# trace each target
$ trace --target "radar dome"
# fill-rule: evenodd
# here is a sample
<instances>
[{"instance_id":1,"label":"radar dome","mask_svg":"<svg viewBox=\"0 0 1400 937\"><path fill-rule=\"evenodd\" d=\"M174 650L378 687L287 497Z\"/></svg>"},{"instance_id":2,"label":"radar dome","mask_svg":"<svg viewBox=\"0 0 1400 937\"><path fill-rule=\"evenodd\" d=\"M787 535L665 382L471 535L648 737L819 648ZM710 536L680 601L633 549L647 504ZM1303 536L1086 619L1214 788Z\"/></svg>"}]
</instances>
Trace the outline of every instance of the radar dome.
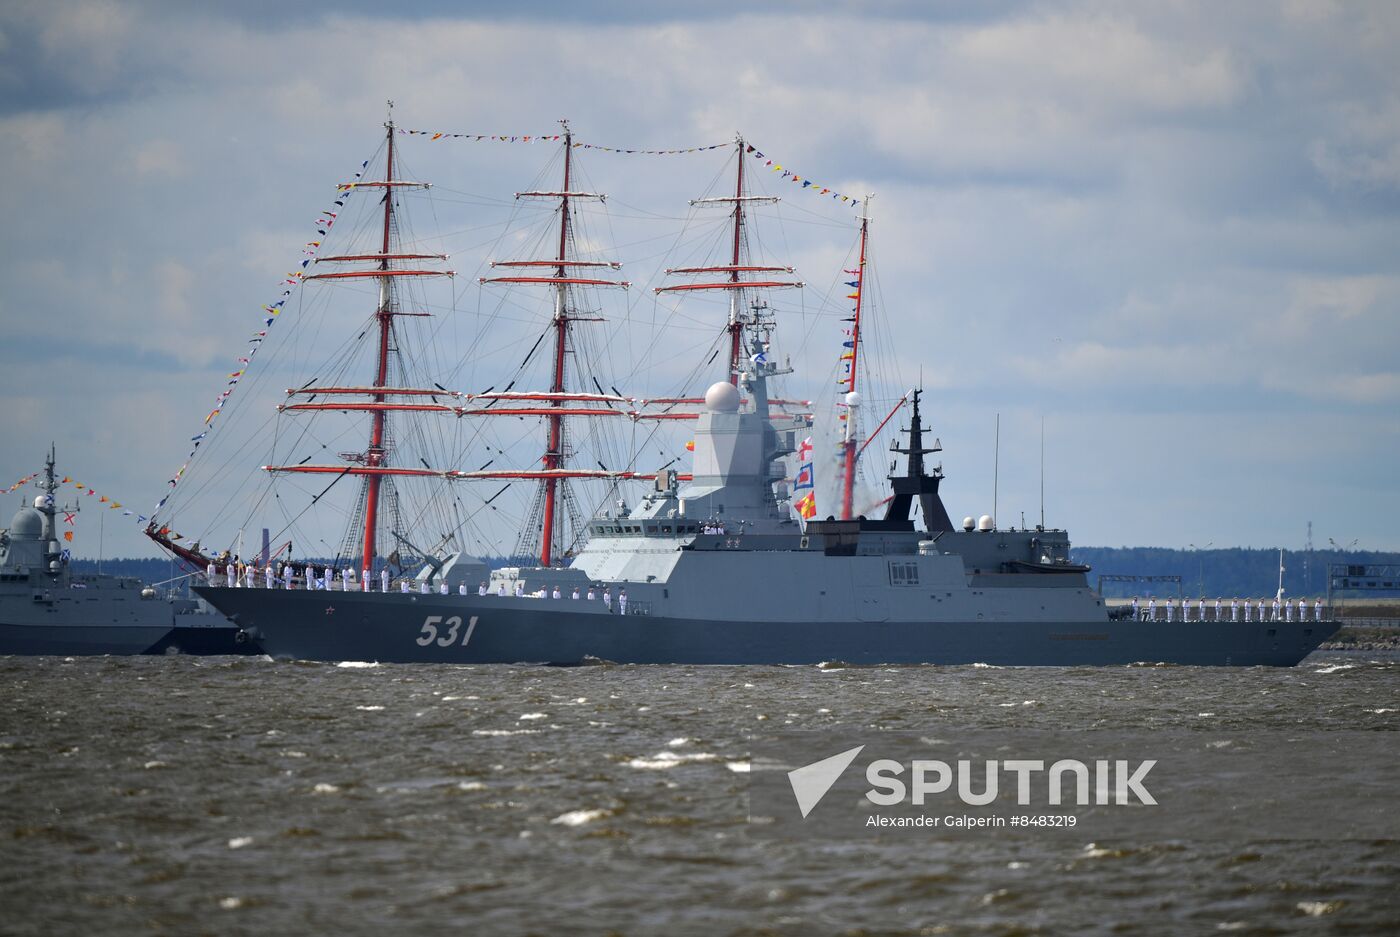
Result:
<instances>
[{"instance_id":1,"label":"radar dome","mask_svg":"<svg viewBox=\"0 0 1400 937\"><path fill-rule=\"evenodd\" d=\"M852 391L845 395L845 402L848 407L852 408L856 408L862 405L863 401L861 396L858 392Z\"/></svg>"},{"instance_id":2,"label":"radar dome","mask_svg":"<svg viewBox=\"0 0 1400 937\"><path fill-rule=\"evenodd\" d=\"M19 510L14 516L11 522L9 532L13 539L39 540L42 536L43 526L43 516L37 511L26 507Z\"/></svg>"},{"instance_id":3,"label":"radar dome","mask_svg":"<svg viewBox=\"0 0 1400 937\"><path fill-rule=\"evenodd\" d=\"M705 395L705 402L708 409L715 412L737 412L740 400L738 389L733 385L727 382L717 382L708 389Z\"/></svg>"},{"instance_id":4,"label":"radar dome","mask_svg":"<svg viewBox=\"0 0 1400 937\"><path fill-rule=\"evenodd\" d=\"M983 514L978 521L978 530L985 532L991 532L994 528L994 521L991 515L987 515Z\"/></svg>"},{"instance_id":5,"label":"radar dome","mask_svg":"<svg viewBox=\"0 0 1400 937\"><path fill-rule=\"evenodd\" d=\"M968 516L963 519L963 523L962 525L964 530L970 532L974 530L976 523L974 517Z\"/></svg>"}]
</instances>

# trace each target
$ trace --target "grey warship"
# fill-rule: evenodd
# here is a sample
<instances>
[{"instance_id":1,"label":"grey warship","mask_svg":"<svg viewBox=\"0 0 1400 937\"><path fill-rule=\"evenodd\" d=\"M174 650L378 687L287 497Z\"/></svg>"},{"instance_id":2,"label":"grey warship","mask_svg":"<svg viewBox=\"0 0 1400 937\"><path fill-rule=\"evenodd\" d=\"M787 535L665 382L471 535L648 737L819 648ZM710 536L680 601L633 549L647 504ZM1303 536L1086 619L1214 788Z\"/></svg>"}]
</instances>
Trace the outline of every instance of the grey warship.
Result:
<instances>
[{"instance_id":1,"label":"grey warship","mask_svg":"<svg viewBox=\"0 0 1400 937\"><path fill-rule=\"evenodd\" d=\"M0 654L84 656L191 653L200 654L241 654L254 652L254 646L226 620L201 610L195 600L163 597L134 577L74 573L57 531L55 460L51 449L41 478L34 480L41 494L15 514L8 528L0 531Z\"/></svg>"},{"instance_id":2,"label":"grey warship","mask_svg":"<svg viewBox=\"0 0 1400 937\"><path fill-rule=\"evenodd\" d=\"M365 355L374 363L371 381L313 379L288 391L278 412L292 418L368 419L367 445L332 462L311 451L277 448L264 472L327 481L313 505L344 477L360 482L345 541L329 568L281 575L264 564L262 580L218 577L216 562L181 544L153 519L148 536L209 576L196 590L276 658L399 662L580 664L595 659L627 664L862 664L1122 665L1138 662L1242 666L1296 664L1336 630L1334 621L1141 621L1109 609L1074 562L1064 529L1002 529L990 516L953 526L939 492L942 466L929 466L920 394L912 392L903 474L892 473L893 496L861 514L853 504L859 354L869 212L862 212L845 351L841 506L826 520L815 520L815 495L791 496L811 483L801 464L788 492L787 458L796 452L796 427L811 427L811 416L783 409L812 403L778 398L772 380L792 371L767 359L776 323L765 302L740 299L803 286L792 267L748 254L749 206L776 199L746 194L744 164L763 155L736 136L734 194L691 201L693 206L724 206L733 223L720 263L669 268L656 293L727 295L729 315L711 362L728 346L728 362L703 397L631 398L580 369L573 324L604 321L574 290L628 288L607 273L621 266L597 255L577 256L574 226L577 207L606 196L579 190L573 170L575 143L566 121L560 136L563 185L516 196L554 203L559 233L553 255L492 262L482 286L544 288L552 294L552 314L507 384L475 393L446 389L409 344L422 309L401 300L399 282L440 282L446 256L402 240L400 199L423 183L399 177L392 120L385 123L384 176L352 185L382 191L373 226L316 264L373 264L304 276L319 283L379 281L374 314L329 371L347 376ZM403 529L399 485L528 480L540 485L520 536L539 536L538 565L488 568L448 533L430 550L413 547L463 522ZM566 420L695 420L691 472L636 472L636 449L621 468L572 464ZM450 469L423 444L430 435L409 418L540 419L548 431L539 464L526 467ZM539 391L516 388L524 367L552 335L550 384ZM575 512L566 485L590 479L612 483L604 508ZM616 492L642 479L653 487L631 507ZM389 584L387 564L416 577ZM428 562L399 565L400 546ZM565 513L576 537L560 538ZM697 413L672 413L670 406L701 406ZM563 565L554 547L572 546Z\"/></svg>"},{"instance_id":3,"label":"grey warship","mask_svg":"<svg viewBox=\"0 0 1400 937\"><path fill-rule=\"evenodd\" d=\"M691 481L660 471L653 490L631 510L612 509L590 520L590 538L567 567L506 567L491 571L484 585L462 590L483 568L458 555L420 571L416 592L197 587L197 591L279 658L473 664L500 663L754 664L797 665L836 661L857 664L1123 665L1138 662L1231 666L1294 666L1336 630L1336 621L1166 622L1126 619L1111 613L1086 580L1087 567L1070 563L1068 534L1063 529L999 529L989 517L955 530L939 494L941 468L929 468L918 392L913 395L903 474L892 478L894 494L883 517L799 522L777 489L792 442L774 429L769 409L768 379L780 371L762 354L768 343L754 330L750 359L740 362L738 386L722 380L709 388L696 427Z\"/></svg>"}]
</instances>

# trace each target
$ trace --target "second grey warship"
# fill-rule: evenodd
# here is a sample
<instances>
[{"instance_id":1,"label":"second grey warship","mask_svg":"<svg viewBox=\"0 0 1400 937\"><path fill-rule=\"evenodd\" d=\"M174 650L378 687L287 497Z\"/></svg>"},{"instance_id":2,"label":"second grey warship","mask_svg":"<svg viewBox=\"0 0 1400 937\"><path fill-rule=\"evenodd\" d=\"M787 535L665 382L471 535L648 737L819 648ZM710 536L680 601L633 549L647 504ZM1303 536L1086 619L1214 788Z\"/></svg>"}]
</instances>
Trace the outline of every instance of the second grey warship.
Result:
<instances>
[{"instance_id":1,"label":"second grey warship","mask_svg":"<svg viewBox=\"0 0 1400 937\"><path fill-rule=\"evenodd\" d=\"M8 528L0 531L0 654L84 656L187 653L202 654L242 654L254 651L246 636L220 616L201 610L197 601L163 596L134 577L74 573L58 532L54 456L51 450L40 478L34 480L40 494L15 514Z\"/></svg>"}]
</instances>

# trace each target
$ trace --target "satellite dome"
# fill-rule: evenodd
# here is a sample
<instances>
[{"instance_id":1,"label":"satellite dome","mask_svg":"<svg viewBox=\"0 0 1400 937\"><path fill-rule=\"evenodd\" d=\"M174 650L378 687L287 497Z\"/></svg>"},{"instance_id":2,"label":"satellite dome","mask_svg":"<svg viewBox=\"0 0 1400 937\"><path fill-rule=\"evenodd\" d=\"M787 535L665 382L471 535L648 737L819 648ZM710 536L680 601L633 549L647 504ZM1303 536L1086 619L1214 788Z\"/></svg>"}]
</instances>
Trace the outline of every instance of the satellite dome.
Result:
<instances>
[{"instance_id":1,"label":"satellite dome","mask_svg":"<svg viewBox=\"0 0 1400 937\"><path fill-rule=\"evenodd\" d=\"M978 521L978 530L985 532L991 532L994 528L994 520L991 515L983 514Z\"/></svg>"},{"instance_id":2,"label":"satellite dome","mask_svg":"<svg viewBox=\"0 0 1400 937\"><path fill-rule=\"evenodd\" d=\"M963 519L962 526L964 530L970 532L974 530L975 526L975 518L968 516Z\"/></svg>"},{"instance_id":3,"label":"satellite dome","mask_svg":"<svg viewBox=\"0 0 1400 937\"><path fill-rule=\"evenodd\" d=\"M727 382L716 382L706 391L705 402L708 409L715 412L737 412L740 400L738 389L735 386Z\"/></svg>"},{"instance_id":4,"label":"satellite dome","mask_svg":"<svg viewBox=\"0 0 1400 937\"><path fill-rule=\"evenodd\" d=\"M862 405L863 399L858 392L852 391L845 395L845 402L848 408L856 408Z\"/></svg>"},{"instance_id":5,"label":"satellite dome","mask_svg":"<svg viewBox=\"0 0 1400 937\"><path fill-rule=\"evenodd\" d=\"M14 516L10 525L10 536L14 539L38 540L42 537L43 525L43 516L36 510L26 507L20 509Z\"/></svg>"}]
</instances>

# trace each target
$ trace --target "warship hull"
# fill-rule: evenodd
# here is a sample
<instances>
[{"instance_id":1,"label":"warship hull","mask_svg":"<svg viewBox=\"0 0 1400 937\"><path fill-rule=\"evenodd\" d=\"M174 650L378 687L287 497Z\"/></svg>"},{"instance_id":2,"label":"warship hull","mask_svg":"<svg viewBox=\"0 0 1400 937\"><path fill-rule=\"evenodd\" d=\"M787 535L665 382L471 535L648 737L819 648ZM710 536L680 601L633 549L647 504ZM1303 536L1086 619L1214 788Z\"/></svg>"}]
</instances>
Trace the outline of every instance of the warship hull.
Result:
<instances>
[{"instance_id":1,"label":"warship hull","mask_svg":"<svg viewBox=\"0 0 1400 937\"><path fill-rule=\"evenodd\" d=\"M169 635L172 627L168 624L94 624L90 625L70 624L61 625L0 623L0 654L25 656L40 655L69 656L140 655Z\"/></svg>"},{"instance_id":2,"label":"warship hull","mask_svg":"<svg viewBox=\"0 0 1400 937\"><path fill-rule=\"evenodd\" d=\"M1293 666L1336 631L1337 622L986 621L825 621L720 619L608 612L601 601L502 596L361 593L197 587L202 596L246 631L272 657L287 659L469 664L510 663L574 665L596 660L633 664L811 665L816 663L1035 666L1104 666L1144 662L1212 666Z\"/></svg>"},{"instance_id":3,"label":"warship hull","mask_svg":"<svg viewBox=\"0 0 1400 937\"><path fill-rule=\"evenodd\" d=\"M241 629L227 625L177 625L165 635L141 653L150 655L237 656L255 656L263 653L263 649Z\"/></svg>"}]
</instances>

